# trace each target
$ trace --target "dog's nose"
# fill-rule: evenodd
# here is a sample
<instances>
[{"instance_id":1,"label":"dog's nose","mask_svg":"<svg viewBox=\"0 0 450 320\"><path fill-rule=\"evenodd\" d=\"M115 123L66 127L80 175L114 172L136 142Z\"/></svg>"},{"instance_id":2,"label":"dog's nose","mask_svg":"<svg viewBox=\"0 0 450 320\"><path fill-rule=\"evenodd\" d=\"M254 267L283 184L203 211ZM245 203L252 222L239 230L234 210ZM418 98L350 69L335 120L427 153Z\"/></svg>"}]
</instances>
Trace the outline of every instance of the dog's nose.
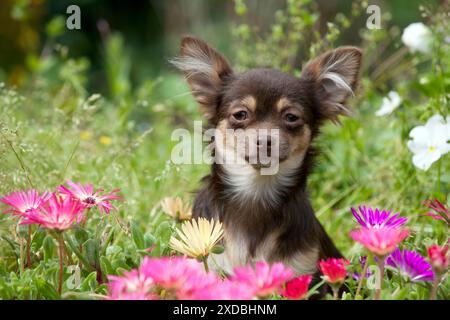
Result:
<instances>
[{"instance_id":1,"label":"dog's nose","mask_svg":"<svg viewBox=\"0 0 450 320\"><path fill-rule=\"evenodd\" d=\"M264 138L258 138L256 143L258 148L259 148L266 146L269 150L271 147L271 138L272 137L268 136Z\"/></svg>"}]
</instances>

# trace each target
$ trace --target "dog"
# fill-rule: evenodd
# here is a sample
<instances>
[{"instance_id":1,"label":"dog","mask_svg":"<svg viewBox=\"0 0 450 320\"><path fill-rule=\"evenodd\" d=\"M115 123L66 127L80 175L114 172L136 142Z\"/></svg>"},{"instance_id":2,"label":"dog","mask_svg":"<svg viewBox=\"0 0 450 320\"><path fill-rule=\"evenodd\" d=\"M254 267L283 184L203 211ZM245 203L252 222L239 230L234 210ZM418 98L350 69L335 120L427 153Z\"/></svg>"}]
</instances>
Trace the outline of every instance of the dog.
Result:
<instances>
[{"instance_id":1,"label":"dog","mask_svg":"<svg viewBox=\"0 0 450 320\"><path fill-rule=\"evenodd\" d=\"M363 51L355 47L341 47L327 52L308 62L298 77L272 69L254 69L239 74L235 73L226 58L209 44L195 37L187 36L181 39L180 55L171 62L182 71L195 99L208 123L208 128L214 128L223 133L228 129L240 130L261 129L278 129L279 167L274 175L261 175L262 165L245 161L239 164L213 163L211 173L202 179L203 187L197 192L193 207L193 216L219 220L224 224L224 253L213 257L216 262L225 273L231 272L232 268L261 260L269 263L282 262L299 274L314 274L317 280L320 276L318 269L318 260L332 257L339 258L343 257L316 217L308 196L307 179L313 165L316 151L312 144L322 124L328 120L339 124L339 117L352 114L346 103L357 87ZM267 133L264 137L258 136L250 142L259 147L259 138L265 141L265 147L270 149L271 136ZM244 150L245 160L249 159Z\"/></svg>"}]
</instances>

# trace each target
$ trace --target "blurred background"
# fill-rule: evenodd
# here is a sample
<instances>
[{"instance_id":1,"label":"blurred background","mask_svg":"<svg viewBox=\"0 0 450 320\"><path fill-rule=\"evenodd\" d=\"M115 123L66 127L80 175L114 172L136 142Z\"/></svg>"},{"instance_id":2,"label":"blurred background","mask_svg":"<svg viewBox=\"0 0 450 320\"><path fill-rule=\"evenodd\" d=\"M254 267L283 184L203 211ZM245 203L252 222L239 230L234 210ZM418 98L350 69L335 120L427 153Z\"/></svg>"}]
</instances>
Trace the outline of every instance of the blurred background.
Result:
<instances>
[{"instance_id":1,"label":"blurred background","mask_svg":"<svg viewBox=\"0 0 450 320\"><path fill-rule=\"evenodd\" d=\"M56 43L65 49L68 57L77 58L85 58L88 65L87 81L89 90L108 95L115 95L114 88L108 87L108 50L121 50L129 59L129 64L124 72L131 82L131 86L135 87L147 79L156 77L169 71L168 59L177 54L180 37L185 34L192 34L211 42L233 60L236 46L233 35L233 28L243 20L239 11L239 3L231 0L173 0L169 1L155 0L134 0L133 3L117 0L3 0L0 9L0 81L19 86L27 82L31 74L40 67L36 65L38 58L51 54ZM245 21L248 25L256 26L259 33L267 32L274 22L276 11L286 9L287 2L283 0L246 1ZM391 22L401 28L414 21L420 20L419 4L423 1L417 0L409 1L370 1L370 4L378 4L382 9L382 13L391 15ZM314 2L317 15L321 17L316 26L318 30L324 31L328 21L333 21L337 15L350 13L353 1L349 0L318 0ZM354 31L364 26L368 15L362 14L356 19L350 30L346 30L339 40L340 43L355 44L360 43L360 34ZM65 9L72 4L77 4L81 9L81 30L69 30L64 26L68 15ZM440 0L429 0L428 4L439 4Z\"/></svg>"}]
</instances>

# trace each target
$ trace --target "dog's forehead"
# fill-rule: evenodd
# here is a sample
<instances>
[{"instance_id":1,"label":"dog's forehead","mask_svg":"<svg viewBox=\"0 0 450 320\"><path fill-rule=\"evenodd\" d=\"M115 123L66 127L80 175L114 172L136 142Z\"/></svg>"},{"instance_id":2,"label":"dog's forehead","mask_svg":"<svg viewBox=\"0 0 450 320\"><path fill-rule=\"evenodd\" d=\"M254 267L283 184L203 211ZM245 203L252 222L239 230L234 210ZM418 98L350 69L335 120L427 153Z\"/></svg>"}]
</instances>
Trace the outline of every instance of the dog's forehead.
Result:
<instances>
[{"instance_id":1,"label":"dog's forehead","mask_svg":"<svg viewBox=\"0 0 450 320\"><path fill-rule=\"evenodd\" d=\"M286 103L287 101L296 102L301 99L303 88L302 90L301 81L295 77L277 70L267 69L254 69L238 76L230 85L225 93L225 102L232 102L236 100L243 100L251 98L255 100L259 107L263 105L268 106L275 107L281 103Z\"/></svg>"}]
</instances>

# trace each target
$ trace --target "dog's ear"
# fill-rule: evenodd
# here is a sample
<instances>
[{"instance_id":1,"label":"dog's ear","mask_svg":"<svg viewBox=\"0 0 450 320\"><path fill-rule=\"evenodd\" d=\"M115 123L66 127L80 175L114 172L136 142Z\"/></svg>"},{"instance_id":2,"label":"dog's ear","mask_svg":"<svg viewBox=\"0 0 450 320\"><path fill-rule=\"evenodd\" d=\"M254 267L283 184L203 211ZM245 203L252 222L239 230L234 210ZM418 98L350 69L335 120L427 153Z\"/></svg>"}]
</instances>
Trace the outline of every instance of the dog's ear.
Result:
<instances>
[{"instance_id":1,"label":"dog's ear","mask_svg":"<svg viewBox=\"0 0 450 320\"><path fill-rule=\"evenodd\" d=\"M352 94L356 88L358 80L362 54L361 49L354 47L341 47L325 53L307 63L302 72L301 79L313 85L312 89L319 104L319 112L322 117L327 118L335 122L339 122L338 115L351 115L350 109L345 105L348 98Z\"/></svg>"},{"instance_id":2,"label":"dog's ear","mask_svg":"<svg viewBox=\"0 0 450 320\"><path fill-rule=\"evenodd\" d=\"M216 112L218 97L226 80L232 75L232 70L226 58L202 40L188 36L181 39L180 56L172 60L171 63L183 72L192 92L193 96L200 105L202 111L206 118L210 120L214 118Z\"/></svg>"}]
</instances>

